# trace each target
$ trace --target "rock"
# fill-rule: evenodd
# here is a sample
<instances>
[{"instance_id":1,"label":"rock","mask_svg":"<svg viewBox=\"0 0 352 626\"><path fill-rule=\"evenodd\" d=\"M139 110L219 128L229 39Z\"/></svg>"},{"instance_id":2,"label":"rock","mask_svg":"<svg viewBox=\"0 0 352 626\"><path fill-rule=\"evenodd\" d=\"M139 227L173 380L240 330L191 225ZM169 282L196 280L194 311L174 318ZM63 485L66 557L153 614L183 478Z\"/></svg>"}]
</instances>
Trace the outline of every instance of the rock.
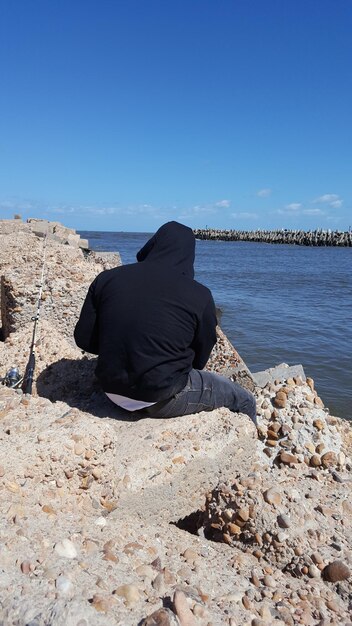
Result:
<instances>
[{"instance_id":1,"label":"rock","mask_svg":"<svg viewBox=\"0 0 352 626\"><path fill-rule=\"evenodd\" d=\"M236 535L240 534L242 530L241 527L234 523L229 523L228 525L228 529L231 535Z\"/></svg>"},{"instance_id":2,"label":"rock","mask_svg":"<svg viewBox=\"0 0 352 626\"><path fill-rule=\"evenodd\" d=\"M158 571L162 571L162 565L160 557L159 556L155 558L150 564L152 567L153 568ZM165 569L164 572L165 574Z\"/></svg>"},{"instance_id":3,"label":"rock","mask_svg":"<svg viewBox=\"0 0 352 626\"><path fill-rule=\"evenodd\" d=\"M197 552L191 548L187 548L183 554L183 556L187 563L192 564L193 564L196 559L200 557L199 556Z\"/></svg>"},{"instance_id":4,"label":"rock","mask_svg":"<svg viewBox=\"0 0 352 626\"><path fill-rule=\"evenodd\" d=\"M320 578L321 574L321 573L318 567L315 566L317 565L311 564L310 564L308 568L308 573L310 577L315 578Z\"/></svg>"},{"instance_id":5,"label":"rock","mask_svg":"<svg viewBox=\"0 0 352 626\"><path fill-rule=\"evenodd\" d=\"M96 357L83 355L73 344L72 332L90 282L105 268L88 253L84 257L76 245L61 247L52 240L48 242L46 282L36 346L37 369L31 398L0 385L0 420L1 430L0 487L4 495L0 514L1 538L0 624L101 626L144 623L148 626L179 626L186 623L247 626L309 624L324 621L344 624L348 620L350 579L335 583L325 582L321 573L337 557L351 570L351 424L329 415L315 403L316 394L305 383L296 387L288 377L296 374L277 375L264 390L255 389L261 414L260 442L250 421L221 407L201 419L198 414L170 420L126 419L103 395L94 376ZM0 241L0 260L5 312L14 295L14 310L9 311L5 341L0 342L0 371L16 362L23 373L28 356L22 346L29 346L43 247L31 234L28 242L20 238L16 254ZM315 458L333 451L340 482L334 479L335 466L321 469ZM176 588L183 593L184 606L178 604L178 617L166 607ZM217 357L226 369L228 357L219 343ZM277 394L287 405L273 409L272 400ZM73 555L62 540L66 536L74 545ZM56 550L61 542L65 558ZM280 454L293 455L282 462ZM227 541L231 547L212 542Z\"/></svg>"},{"instance_id":6,"label":"rock","mask_svg":"<svg viewBox=\"0 0 352 626\"><path fill-rule=\"evenodd\" d=\"M73 542L68 539L63 539L62 541L55 544L55 551L62 557L72 559L77 558L78 554L75 546Z\"/></svg>"},{"instance_id":7,"label":"rock","mask_svg":"<svg viewBox=\"0 0 352 626\"><path fill-rule=\"evenodd\" d=\"M68 593L72 589L73 585L72 581L67 577L65 575L61 575L55 580L55 585L58 591L64 594Z\"/></svg>"},{"instance_id":8,"label":"rock","mask_svg":"<svg viewBox=\"0 0 352 626\"><path fill-rule=\"evenodd\" d=\"M197 618L204 619L208 616L208 612L207 610L203 605L199 604L196 603L193 608L193 613Z\"/></svg>"},{"instance_id":9,"label":"rock","mask_svg":"<svg viewBox=\"0 0 352 626\"><path fill-rule=\"evenodd\" d=\"M177 626L178 624L177 619L171 610L163 608L159 609L143 620L140 626Z\"/></svg>"},{"instance_id":10,"label":"rock","mask_svg":"<svg viewBox=\"0 0 352 626\"><path fill-rule=\"evenodd\" d=\"M280 391L278 391L272 401L274 407L279 408L285 408L287 403L287 396L284 392Z\"/></svg>"},{"instance_id":11,"label":"rock","mask_svg":"<svg viewBox=\"0 0 352 626\"><path fill-rule=\"evenodd\" d=\"M138 566L135 571L136 572L138 576L145 577L151 579L153 579L155 575L155 569L150 565L144 564L139 566Z\"/></svg>"},{"instance_id":12,"label":"rock","mask_svg":"<svg viewBox=\"0 0 352 626\"><path fill-rule=\"evenodd\" d=\"M306 380L306 384L310 387L311 391L314 391L314 381L311 377L307 377Z\"/></svg>"},{"instance_id":13,"label":"rock","mask_svg":"<svg viewBox=\"0 0 352 626\"><path fill-rule=\"evenodd\" d=\"M31 565L30 561L23 561L21 564L21 569L22 573L27 574L29 574L31 570Z\"/></svg>"},{"instance_id":14,"label":"rock","mask_svg":"<svg viewBox=\"0 0 352 626\"><path fill-rule=\"evenodd\" d=\"M289 464L293 463L294 464L298 463L298 460L296 456L288 452L281 452L280 455L280 461L285 464Z\"/></svg>"},{"instance_id":15,"label":"rock","mask_svg":"<svg viewBox=\"0 0 352 626\"><path fill-rule=\"evenodd\" d=\"M245 609L247 610L251 610L252 608L252 604L248 596L245 593L242 598L242 603Z\"/></svg>"},{"instance_id":16,"label":"rock","mask_svg":"<svg viewBox=\"0 0 352 626\"><path fill-rule=\"evenodd\" d=\"M322 464L324 468L328 468L336 465L337 464L337 460L335 452L331 451L329 451L322 455L321 460Z\"/></svg>"},{"instance_id":17,"label":"rock","mask_svg":"<svg viewBox=\"0 0 352 626\"><path fill-rule=\"evenodd\" d=\"M263 579L263 584L267 587L272 588L276 588L277 584L275 578L274 580L273 576L266 574Z\"/></svg>"},{"instance_id":18,"label":"rock","mask_svg":"<svg viewBox=\"0 0 352 626\"><path fill-rule=\"evenodd\" d=\"M42 507L42 511L48 514L55 515L56 513L55 509L50 505L43 505Z\"/></svg>"},{"instance_id":19,"label":"rock","mask_svg":"<svg viewBox=\"0 0 352 626\"><path fill-rule=\"evenodd\" d=\"M97 467L92 470L92 476L97 480L99 480L101 478L102 474L102 469L98 467Z\"/></svg>"},{"instance_id":20,"label":"rock","mask_svg":"<svg viewBox=\"0 0 352 626\"><path fill-rule=\"evenodd\" d=\"M267 439L266 444L271 447L273 447L277 446L277 440L273 439Z\"/></svg>"},{"instance_id":21,"label":"rock","mask_svg":"<svg viewBox=\"0 0 352 626\"><path fill-rule=\"evenodd\" d=\"M273 457L274 451L272 447L271 447L265 447L263 450L264 453L270 458L272 455Z\"/></svg>"},{"instance_id":22,"label":"rock","mask_svg":"<svg viewBox=\"0 0 352 626\"><path fill-rule=\"evenodd\" d=\"M249 510L246 508L241 508L236 511L236 516L238 516L243 522L247 522L249 518Z\"/></svg>"},{"instance_id":23,"label":"rock","mask_svg":"<svg viewBox=\"0 0 352 626\"><path fill-rule=\"evenodd\" d=\"M157 591L159 595L163 595L165 591L165 584L164 577L163 573L159 572L152 582L152 587Z\"/></svg>"},{"instance_id":24,"label":"rock","mask_svg":"<svg viewBox=\"0 0 352 626\"><path fill-rule=\"evenodd\" d=\"M289 516L285 514L280 514L277 519L278 523L278 525L282 528L289 528L291 525L291 521Z\"/></svg>"},{"instance_id":25,"label":"rock","mask_svg":"<svg viewBox=\"0 0 352 626\"><path fill-rule=\"evenodd\" d=\"M135 585L131 584L125 584L118 587L113 593L125 599L126 605L130 607L134 605L140 598L140 594L138 589Z\"/></svg>"},{"instance_id":26,"label":"rock","mask_svg":"<svg viewBox=\"0 0 352 626\"><path fill-rule=\"evenodd\" d=\"M74 453L79 456L83 454L85 452L85 448L83 444L79 442L77 442L74 447Z\"/></svg>"},{"instance_id":27,"label":"rock","mask_svg":"<svg viewBox=\"0 0 352 626\"><path fill-rule=\"evenodd\" d=\"M345 563L340 560L337 560L332 562L325 567L323 571L323 575L324 579L330 582L336 582L346 580L351 576L351 572L349 568Z\"/></svg>"},{"instance_id":28,"label":"rock","mask_svg":"<svg viewBox=\"0 0 352 626\"><path fill-rule=\"evenodd\" d=\"M176 578L174 574L169 570L166 567L165 569L164 567L163 572L165 583L166 585L175 586L176 582Z\"/></svg>"},{"instance_id":29,"label":"rock","mask_svg":"<svg viewBox=\"0 0 352 626\"><path fill-rule=\"evenodd\" d=\"M346 456L343 451L340 451L337 456L337 462L340 467L344 466L346 460Z\"/></svg>"},{"instance_id":30,"label":"rock","mask_svg":"<svg viewBox=\"0 0 352 626\"><path fill-rule=\"evenodd\" d=\"M327 599L326 606L327 608L332 611L337 613L340 609L339 605L332 599L328 600Z\"/></svg>"},{"instance_id":31,"label":"rock","mask_svg":"<svg viewBox=\"0 0 352 626\"><path fill-rule=\"evenodd\" d=\"M321 555L317 552L316 552L312 554L311 557L314 563L318 565L323 563L323 559Z\"/></svg>"},{"instance_id":32,"label":"rock","mask_svg":"<svg viewBox=\"0 0 352 626\"><path fill-rule=\"evenodd\" d=\"M91 601L92 606L99 612L107 613L105 612L107 612L114 606L115 602L114 598L111 596L99 594L94 594L94 595Z\"/></svg>"},{"instance_id":33,"label":"rock","mask_svg":"<svg viewBox=\"0 0 352 626\"><path fill-rule=\"evenodd\" d=\"M103 560L110 561L116 563L120 562L119 561L119 559L116 554L109 549L107 549L103 551Z\"/></svg>"},{"instance_id":34,"label":"rock","mask_svg":"<svg viewBox=\"0 0 352 626\"><path fill-rule=\"evenodd\" d=\"M313 425L317 430L322 431L324 428L324 422L320 419L314 419L313 421Z\"/></svg>"},{"instance_id":35,"label":"rock","mask_svg":"<svg viewBox=\"0 0 352 626\"><path fill-rule=\"evenodd\" d=\"M280 493L276 488L272 487L265 491L263 495L264 496L264 500L269 504L277 506L281 503L281 497Z\"/></svg>"},{"instance_id":36,"label":"rock","mask_svg":"<svg viewBox=\"0 0 352 626\"><path fill-rule=\"evenodd\" d=\"M174 604L176 614L180 622L180 626L197 626L197 621L193 615L189 607L187 602L186 595L181 590L177 589L174 594L173 602Z\"/></svg>"},{"instance_id":37,"label":"rock","mask_svg":"<svg viewBox=\"0 0 352 626\"><path fill-rule=\"evenodd\" d=\"M320 455L314 453L310 459L310 465L313 467L317 467L321 466L321 459Z\"/></svg>"},{"instance_id":38,"label":"rock","mask_svg":"<svg viewBox=\"0 0 352 626\"><path fill-rule=\"evenodd\" d=\"M278 431L273 430L269 429L267 433L267 438L271 440L277 440L279 438Z\"/></svg>"}]
</instances>

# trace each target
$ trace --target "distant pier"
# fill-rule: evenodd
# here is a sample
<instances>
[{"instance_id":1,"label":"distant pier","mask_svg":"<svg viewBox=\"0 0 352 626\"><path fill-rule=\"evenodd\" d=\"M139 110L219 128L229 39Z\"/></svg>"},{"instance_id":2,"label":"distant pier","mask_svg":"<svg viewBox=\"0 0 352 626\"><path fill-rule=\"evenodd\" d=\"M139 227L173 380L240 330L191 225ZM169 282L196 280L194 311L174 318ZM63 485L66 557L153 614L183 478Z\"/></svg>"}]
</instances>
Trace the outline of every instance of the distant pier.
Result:
<instances>
[{"instance_id":1,"label":"distant pier","mask_svg":"<svg viewBox=\"0 0 352 626\"><path fill-rule=\"evenodd\" d=\"M280 229L282 230L257 230L253 231L235 230L201 229L194 229L194 234L197 239L208 240L239 241L246 241L267 243L274 244L288 244L304 246L323 246L346 247L352 247L352 231L344 231L320 230L309 231Z\"/></svg>"}]
</instances>

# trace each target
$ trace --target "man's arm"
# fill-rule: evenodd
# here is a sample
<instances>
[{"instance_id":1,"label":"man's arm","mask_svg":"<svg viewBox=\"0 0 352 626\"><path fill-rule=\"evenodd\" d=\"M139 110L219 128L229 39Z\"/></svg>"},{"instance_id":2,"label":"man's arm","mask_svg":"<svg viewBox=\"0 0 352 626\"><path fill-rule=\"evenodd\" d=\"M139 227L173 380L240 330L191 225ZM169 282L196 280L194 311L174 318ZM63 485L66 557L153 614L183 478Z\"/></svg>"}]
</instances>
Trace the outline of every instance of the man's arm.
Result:
<instances>
[{"instance_id":1,"label":"man's arm","mask_svg":"<svg viewBox=\"0 0 352 626\"><path fill-rule=\"evenodd\" d=\"M84 350L93 354L99 354L97 319L96 302L95 296L96 278L90 286L77 323L74 332L74 336L77 346Z\"/></svg>"},{"instance_id":2,"label":"man's arm","mask_svg":"<svg viewBox=\"0 0 352 626\"><path fill-rule=\"evenodd\" d=\"M209 358L211 352L217 340L216 331L217 320L216 318L215 305L211 295L208 303L204 310L203 314L197 329L195 337L192 343L192 347L195 353L195 355L192 366L196 369L203 369Z\"/></svg>"}]
</instances>

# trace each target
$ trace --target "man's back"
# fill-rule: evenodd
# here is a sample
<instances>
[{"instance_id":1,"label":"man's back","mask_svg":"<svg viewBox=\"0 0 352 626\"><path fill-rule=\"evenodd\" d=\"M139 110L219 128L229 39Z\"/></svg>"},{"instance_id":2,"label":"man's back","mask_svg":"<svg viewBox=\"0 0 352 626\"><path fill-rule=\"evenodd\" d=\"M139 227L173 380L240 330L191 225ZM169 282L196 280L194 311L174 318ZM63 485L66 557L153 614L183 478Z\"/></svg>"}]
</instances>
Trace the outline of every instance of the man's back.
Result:
<instances>
[{"instance_id":1,"label":"man's back","mask_svg":"<svg viewBox=\"0 0 352 626\"><path fill-rule=\"evenodd\" d=\"M106 271L99 275L91 286L75 332L75 340L80 347L99 355L96 373L105 391L148 402L160 401L179 391L185 386L189 371L193 368L203 368L216 340L216 328L215 306L210 292L207 288L193 280L194 238L189 228L174 223L163 226L137 255L140 262Z\"/></svg>"}]
</instances>

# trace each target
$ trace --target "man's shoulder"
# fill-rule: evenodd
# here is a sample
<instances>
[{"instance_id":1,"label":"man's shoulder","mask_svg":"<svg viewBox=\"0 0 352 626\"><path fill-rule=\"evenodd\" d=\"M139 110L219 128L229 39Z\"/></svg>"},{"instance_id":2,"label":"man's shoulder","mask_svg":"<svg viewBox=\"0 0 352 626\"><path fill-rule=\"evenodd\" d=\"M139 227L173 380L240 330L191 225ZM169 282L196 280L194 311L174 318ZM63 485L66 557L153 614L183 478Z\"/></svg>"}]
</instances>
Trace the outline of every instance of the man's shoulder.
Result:
<instances>
[{"instance_id":1,"label":"man's shoulder","mask_svg":"<svg viewBox=\"0 0 352 626\"><path fill-rule=\"evenodd\" d=\"M134 264L128 264L122 265L108 269L102 271L97 277L100 281L104 281L110 278L121 275L130 271L133 267L139 265L136 263L132 263Z\"/></svg>"},{"instance_id":2,"label":"man's shoulder","mask_svg":"<svg viewBox=\"0 0 352 626\"><path fill-rule=\"evenodd\" d=\"M96 276L94 283L97 290L100 290L116 279L123 278L124 274L128 273L128 268L132 266L129 265L123 265L104 270Z\"/></svg>"},{"instance_id":3,"label":"man's shoulder","mask_svg":"<svg viewBox=\"0 0 352 626\"><path fill-rule=\"evenodd\" d=\"M188 282L189 281L190 285L192 285L193 289L197 291L197 294L201 294L203 297L207 299L212 298L212 294L209 288L204 285L196 280L191 278L187 278Z\"/></svg>"}]
</instances>

